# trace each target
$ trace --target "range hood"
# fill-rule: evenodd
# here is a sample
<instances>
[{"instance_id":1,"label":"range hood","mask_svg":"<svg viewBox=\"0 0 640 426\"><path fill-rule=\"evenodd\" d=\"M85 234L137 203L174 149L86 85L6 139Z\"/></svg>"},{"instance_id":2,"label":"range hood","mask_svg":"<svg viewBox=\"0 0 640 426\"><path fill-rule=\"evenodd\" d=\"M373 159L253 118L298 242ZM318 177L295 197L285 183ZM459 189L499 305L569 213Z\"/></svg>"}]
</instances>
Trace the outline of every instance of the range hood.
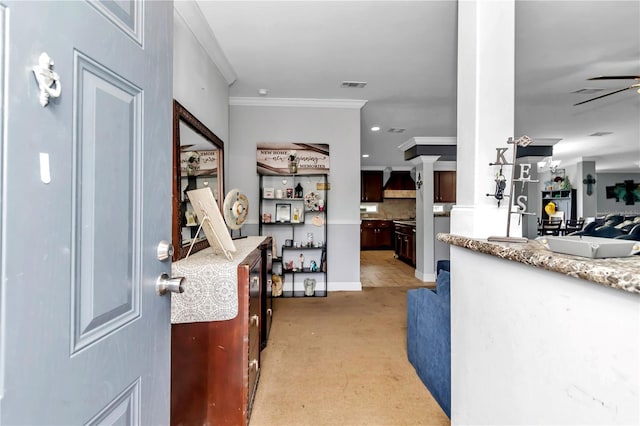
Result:
<instances>
[{"instance_id":1,"label":"range hood","mask_svg":"<svg viewBox=\"0 0 640 426\"><path fill-rule=\"evenodd\" d=\"M411 176L409 171L392 171L389 178L384 187L383 194L384 198L416 198L416 188L415 183Z\"/></svg>"}]
</instances>

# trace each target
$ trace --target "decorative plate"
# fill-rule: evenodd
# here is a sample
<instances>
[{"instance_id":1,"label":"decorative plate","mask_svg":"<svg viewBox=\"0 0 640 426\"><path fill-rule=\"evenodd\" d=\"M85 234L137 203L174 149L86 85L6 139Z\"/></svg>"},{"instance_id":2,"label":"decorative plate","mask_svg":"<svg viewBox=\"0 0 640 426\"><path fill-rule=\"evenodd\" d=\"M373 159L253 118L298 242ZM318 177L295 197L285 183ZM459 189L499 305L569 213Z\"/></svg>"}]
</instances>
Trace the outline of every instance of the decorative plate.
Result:
<instances>
[{"instance_id":1,"label":"decorative plate","mask_svg":"<svg viewBox=\"0 0 640 426\"><path fill-rule=\"evenodd\" d=\"M308 192L304 197L305 206L307 210L314 211L318 211L319 209L318 201L320 200L320 197L318 193L314 192Z\"/></svg>"}]
</instances>

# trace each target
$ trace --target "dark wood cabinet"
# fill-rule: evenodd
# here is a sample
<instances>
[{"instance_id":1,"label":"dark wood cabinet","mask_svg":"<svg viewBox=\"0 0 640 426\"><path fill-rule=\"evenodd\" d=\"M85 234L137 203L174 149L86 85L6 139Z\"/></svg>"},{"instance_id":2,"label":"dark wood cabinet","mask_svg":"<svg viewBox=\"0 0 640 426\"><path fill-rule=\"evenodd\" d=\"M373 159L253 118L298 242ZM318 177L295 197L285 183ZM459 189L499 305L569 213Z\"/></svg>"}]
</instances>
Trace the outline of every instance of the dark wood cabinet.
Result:
<instances>
[{"instance_id":1,"label":"dark wood cabinet","mask_svg":"<svg viewBox=\"0 0 640 426\"><path fill-rule=\"evenodd\" d=\"M361 250L391 249L393 246L393 235L394 229L392 221L382 220L364 220L361 224Z\"/></svg>"},{"instance_id":2,"label":"dark wood cabinet","mask_svg":"<svg viewBox=\"0 0 640 426\"><path fill-rule=\"evenodd\" d=\"M268 305L266 299L265 280L272 244L269 236L237 264L238 313L233 319L220 321L177 323L172 324L171 355L171 425L178 425L248 425L260 372L260 350L268 335L268 329L260 326L269 321L264 316ZM209 277L213 283L226 277Z\"/></svg>"},{"instance_id":3,"label":"dark wood cabinet","mask_svg":"<svg viewBox=\"0 0 640 426\"><path fill-rule=\"evenodd\" d=\"M262 254L262 261L263 265L262 272L262 285L260 302L261 306L261 349L265 348L267 344L273 317L272 279L273 269L273 253L271 249L261 250Z\"/></svg>"},{"instance_id":4,"label":"dark wood cabinet","mask_svg":"<svg viewBox=\"0 0 640 426\"><path fill-rule=\"evenodd\" d=\"M394 246L395 252L397 258L404 261L412 266L416 265L415 233L415 225L411 225L402 223L395 223L395 242Z\"/></svg>"},{"instance_id":5,"label":"dark wood cabinet","mask_svg":"<svg viewBox=\"0 0 640 426\"><path fill-rule=\"evenodd\" d=\"M434 202L449 203L455 203L456 199L456 171L434 171Z\"/></svg>"},{"instance_id":6,"label":"dark wood cabinet","mask_svg":"<svg viewBox=\"0 0 640 426\"><path fill-rule=\"evenodd\" d=\"M383 202L383 171L361 171L361 202Z\"/></svg>"}]
</instances>

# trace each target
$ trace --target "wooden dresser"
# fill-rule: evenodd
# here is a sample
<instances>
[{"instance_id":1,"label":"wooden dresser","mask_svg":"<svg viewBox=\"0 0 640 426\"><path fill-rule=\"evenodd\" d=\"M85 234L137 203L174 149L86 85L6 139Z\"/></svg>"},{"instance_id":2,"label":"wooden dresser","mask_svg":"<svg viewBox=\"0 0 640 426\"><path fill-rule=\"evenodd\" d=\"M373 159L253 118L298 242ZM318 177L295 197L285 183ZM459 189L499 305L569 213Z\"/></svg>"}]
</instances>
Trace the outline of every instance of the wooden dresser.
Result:
<instances>
[{"instance_id":1,"label":"wooden dresser","mask_svg":"<svg viewBox=\"0 0 640 426\"><path fill-rule=\"evenodd\" d=\"M249 237L235 241L237 249L233 261L229 261L223 256L213 254L212 249L207 249L193 255L188 259L174 263L173 276L186 276L185 293L172 298L171 425L247 425L260 373L260 353L262 341L268 332L262 325L267 321L265 308L267 269L271 256L272 241L270 237ZM235 280L238 289L229 284ZM213 288L217 293L209 293Z\"/></svg>"}]
</instances>

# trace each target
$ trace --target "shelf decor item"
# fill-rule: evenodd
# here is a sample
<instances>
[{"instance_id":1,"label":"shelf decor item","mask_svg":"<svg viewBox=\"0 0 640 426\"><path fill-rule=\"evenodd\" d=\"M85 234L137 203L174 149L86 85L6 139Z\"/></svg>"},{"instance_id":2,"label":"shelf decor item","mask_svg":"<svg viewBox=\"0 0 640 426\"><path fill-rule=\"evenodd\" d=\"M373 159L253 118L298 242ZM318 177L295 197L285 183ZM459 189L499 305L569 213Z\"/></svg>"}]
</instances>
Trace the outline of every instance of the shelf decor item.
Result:
<instances>
[{"instance_id":1,"label":"shelf decor item","mask_svg":"<svg viewBox=\"0 0 640 426\"><path fill-rule=\"evenodd\" d=\"M291 204L276 204L276 222L286 223L291 221Z\"/></svg>"},{"instance_id":2,"label":"shelf decor item","mask_svg":"<svg viewBox=\"0 0 640 426\"><path fill-rule=\"evenodd\" d=\"M295 150L290 152L288 158L288 162L289 172L293 174L296 174L298 170L298 161L296 157L296 152Z\"/></svg>"},{"instance_id":3,"label":"shelf decor item","mask_svg":"<svg viewBox=\"0 0 640 426\"><path fill-rule=\"evenodd\" d=\"M320 200L320 195L316 192L311 192L307 193L304 197L305 204L305 208L310 211L320 211L320 206L322 203L322 207L324 207L324 201Z\"/></svg>"},{"instance_id":4,"label":"shelf decor item","mask_svg":"<svg viewBox=\"0 0 640 426\"><path fill-rule=\"evenodd\" d=\"M305 296L314 296L315 292L316 280L312 278L308 278L304 280L304 292Z\"/></svg>"}]
</instances>

